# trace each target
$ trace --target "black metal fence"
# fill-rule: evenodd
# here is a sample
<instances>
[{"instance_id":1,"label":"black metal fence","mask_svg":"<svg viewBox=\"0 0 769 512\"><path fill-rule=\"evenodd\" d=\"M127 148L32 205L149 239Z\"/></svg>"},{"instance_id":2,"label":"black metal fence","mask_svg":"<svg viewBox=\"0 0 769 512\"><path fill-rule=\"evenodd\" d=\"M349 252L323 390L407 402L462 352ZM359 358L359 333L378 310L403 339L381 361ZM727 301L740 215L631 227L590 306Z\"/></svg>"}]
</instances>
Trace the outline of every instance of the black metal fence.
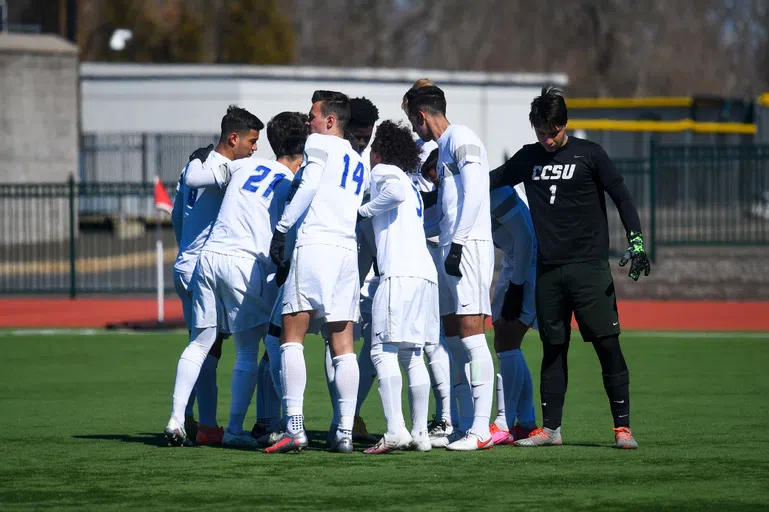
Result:
<instances>
[{"instance_id":1,"label":"black metal fence","mask_svg":"<svg viewBox=\"0 0 769 512\"><path fill-rule=\"evenodd\" d=\"M0 185L0 294L47 293L103 293L154 292L156 284L156 221L152 181L139 179L133 182L77 182L73 179L66 183ZM614 159L623 174L639 211L652 258L659 247L687 245L707 247L715 244L769 246L769 145L716 146L651 145L649 158ZM177 250L168 214L162 213L161 231L166 290L172 290L171 266ZM621 253L626 245L625 233L615 209L608 200L612 252ZM172 197L178 170L164 179ZM177 161L185 161L190 147L203 144L184 142L179 144L185 153Z\"/></svg>"}]
</instances>

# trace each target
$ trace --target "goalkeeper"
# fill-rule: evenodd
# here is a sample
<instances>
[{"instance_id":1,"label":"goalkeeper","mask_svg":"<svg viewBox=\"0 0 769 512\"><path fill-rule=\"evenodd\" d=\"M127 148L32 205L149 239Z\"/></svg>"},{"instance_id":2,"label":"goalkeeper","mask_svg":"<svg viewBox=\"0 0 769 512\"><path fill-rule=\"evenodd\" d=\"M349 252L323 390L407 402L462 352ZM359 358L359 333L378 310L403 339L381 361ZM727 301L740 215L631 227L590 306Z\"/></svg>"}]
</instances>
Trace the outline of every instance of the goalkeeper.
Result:
<instances>
[{"instance_id":1,"label":"goalkeeper","mask_svg":"<svg viewBox=\"0 0 769 512\"><path fill-rule=\"evenodd\" d=\"M527 438L514 441L517 446L562 445L561 422L568 377L567 353L569 348L572 312L575 317L583 339L593 345L601 365L604 384L614 422L615 447L632 449L638 446L630 430L629 372L619 342L620 328L614 286L608 261L609 241L605 194L616 204L630 244L619 263L623 267L630 262L630 277L634 280L650 273L650 264L645 251L639 216L623 178L603 149L593 142L567 135L568 112L562 91L547 85L532 102L529 119L539 142L522 147L510 160L490 173L490 185L492 189L524 183L538 244L535 300L538 326L543 348L540 389L544 426L535 430Z\"/></svg>"}]
</instances>

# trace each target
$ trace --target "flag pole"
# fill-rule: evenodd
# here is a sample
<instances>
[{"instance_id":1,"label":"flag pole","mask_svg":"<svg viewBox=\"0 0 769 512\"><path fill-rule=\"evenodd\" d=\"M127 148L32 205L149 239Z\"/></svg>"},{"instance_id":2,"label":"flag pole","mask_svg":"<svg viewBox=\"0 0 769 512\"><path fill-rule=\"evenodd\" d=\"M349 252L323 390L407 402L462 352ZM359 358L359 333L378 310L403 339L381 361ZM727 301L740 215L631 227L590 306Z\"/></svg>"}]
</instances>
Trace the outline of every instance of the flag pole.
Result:
<instances>
[{"instance_id":1,"label":"flag pole","mask_svg":"<svg viewBox=\"0 0 769 512\"><path fill-rule=\"evenodd\" d=\"M164 321L164 283L163 260L163 242L161 228L161 212L159 208L155 208L156 226L156 276L157 292L157 320L158 324L162 324ZM156 182L159 180L156 176Z\"/></svg>"}]
</instances>

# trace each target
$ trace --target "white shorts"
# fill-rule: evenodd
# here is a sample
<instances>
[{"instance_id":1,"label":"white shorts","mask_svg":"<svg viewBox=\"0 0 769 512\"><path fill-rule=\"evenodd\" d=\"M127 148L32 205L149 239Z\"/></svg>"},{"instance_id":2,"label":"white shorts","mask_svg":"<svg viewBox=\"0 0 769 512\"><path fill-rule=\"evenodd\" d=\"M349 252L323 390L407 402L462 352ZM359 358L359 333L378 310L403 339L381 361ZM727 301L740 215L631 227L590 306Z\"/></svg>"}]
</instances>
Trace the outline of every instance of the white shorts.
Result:
<instances>
[{"instance_id":1,"label":"white shorts","mask_svg":"<svg viewBox=\"0 0 769 512\"><path fill-rule=\"evenodd\" d=\"M358 256L357 251L337 246L320 244L312 244L294 248L291 266L284 288L282 314L287 314L305 311L315 311L315 318L324 318L328 322L348 321L358 322L359 314L360 282L358 272Z\"/></svg>"},{"instance_id":2,"label":"white shorts","mask_svg":"<svg viewBox=\"0 0 769 512\"><path fill-rule=\"evenodd\" d=\"M460 267L463 277L459 278L445 273L445 261L450 249L450 245L442 246L441 261L437 266L440 294L440 315L444 316L450 314L491 316L490 292L494 269L494 247L492 241L469 240L463 248Z\"/></svg>"},{"instance_id":3,"label":"white shorts","mask_svg":"<svg viewBox=\"0 0 769 512\"><path fill-rule=\"evenodd\" d=\"M267 323L270 317L271 308L265 282L266 278L262 264L255 259L216 253L204 250L199 257L193 280L193 325L197 328L213 327L217 325L217 316L219 316L220 330L231 333L240 332Z\"/></svg>"},{"instance_id":4,"label":"white shorts","mask_svg":"<svg viewBox=\"0 0 769 512\"><path fill-rule=\"evenodd\" d=\"M182 304L182 308L185 325L188 331L192 329L192 293L191 286L192 274L183 273L174 271L173 276L174 286L178 296Z\"/></svg>"},{"instance_id":5,"label":"white shorts","mask_svg":"<svg viewBox=\"0 0 769 512\"><path fill-rule=\"evenodd\" d=\"M407 343L417 346L439 343L440 323L438 300L438 285L422 278L410 277L391 277L381 282L374 297L372 309L372 345L382 343Z\"/></svg>"},{"instance_id":6,"label":"white shorts","mask_svg":"<svg viewBox=\"0 0 769 512\"><path fill-rule=\"evenodd\" d=\"M535 289L536 267L532 266L528 276L523 285L523 302L520 321L533 329L537 329L535 302ZM504 297L510 283L510 278L513 268L504 257L495 286L492 304L492 321L495 322L500 319L504 301Z\"/></svg>"},{"instance_id":7,"label":"white shorts","mask_svg":"<svg viewBox=\"0 0 769 512\"><path fill-rule=\"evenodd\" d=\"M282 327L283 301L283 291L286 286L281 286L277 291L277 296L274 302L270 320L270 323L278 327ZM327 333L325 329L325 322L323 318L317 318L317 317L311 320L310 325L308 329L308 333L317 334L322 334L324 338L327 338Z\"/></svg>"}]
</instances>

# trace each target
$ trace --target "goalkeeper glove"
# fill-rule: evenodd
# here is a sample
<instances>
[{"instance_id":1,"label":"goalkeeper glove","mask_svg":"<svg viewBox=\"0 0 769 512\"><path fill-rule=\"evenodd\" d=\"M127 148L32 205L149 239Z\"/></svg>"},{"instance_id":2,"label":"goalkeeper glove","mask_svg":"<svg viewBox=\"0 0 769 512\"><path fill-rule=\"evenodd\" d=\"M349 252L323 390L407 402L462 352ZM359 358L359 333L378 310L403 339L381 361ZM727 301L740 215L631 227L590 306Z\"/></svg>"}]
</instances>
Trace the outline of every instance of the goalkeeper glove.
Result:
<instances>
[{"instance_id":1,"label":"goalkeeper glove","mask_svg":"<svg viewBox=\"0 0 769 512\"><path fill-rule=\"evenodd\" d=\"M190 155L189 160L190 161L198 159L202 162L205 162L210 154L214 148L214 144L210 144L206 147L197 149Z\"/></svg>"},{"instance_id":2,"label":"goalkeeper glove","mask_svg":"<svg viewBox=\"0 0 769 512\"><path fill-rule=\"evenodd\" d=\"M453 242L450 247L449 253L445 261L445 272L449 275L461 278L463 276L460 270L460 266L463 246Z\"/></svg>"},{"instance_id":3,"label":"goalkeeper glove","mask_svg":"<svg viewBox=\"0 0 769 512\"><path fill-rule=\"evenodd\" d=\"M280 287L284 284L288 276L290 268L290 262L285 262L277 266L277 270L275 276L275 281L277 286Z\"/></svg>"},{"instance_id":4,"label":"goalkeeper glove","mask_svg":"<svg viewBox=\"0 0 769 512\"><path fill-rule=\"evenodd\" d=\"M270 258L279 268L284 265L284 254L286 239L286 234L280 231L276 228L274 231L269 250Z\"/></svg>"},{"instance_id":5,"label":"goalkeeper glove","mask_svg":"<svg viewBox=\"0 0 769 512\"><path fill-rule=\"evenodd\" d=\"M520 318L522 312L523 298L523 285L518 285L510 282L504 296L501 315L504 320L511 321L516 320Z\"/></svg>"},{"instance_id":6,"label":"goalkeeper glove","mask_svg":"<svg viewBox=\"0 0 769 512\"><path fill-rule=\"evenodd\" d=\"M651 265L645 250L642 234L639 232L631 232L628 236L629 245L619 262L620 267L624 267L631 260L631 264L629 272L629 277L636 281L640 278L642 270L645 276L649 276L651 269Z\"/></svg>"}]
</instances>

